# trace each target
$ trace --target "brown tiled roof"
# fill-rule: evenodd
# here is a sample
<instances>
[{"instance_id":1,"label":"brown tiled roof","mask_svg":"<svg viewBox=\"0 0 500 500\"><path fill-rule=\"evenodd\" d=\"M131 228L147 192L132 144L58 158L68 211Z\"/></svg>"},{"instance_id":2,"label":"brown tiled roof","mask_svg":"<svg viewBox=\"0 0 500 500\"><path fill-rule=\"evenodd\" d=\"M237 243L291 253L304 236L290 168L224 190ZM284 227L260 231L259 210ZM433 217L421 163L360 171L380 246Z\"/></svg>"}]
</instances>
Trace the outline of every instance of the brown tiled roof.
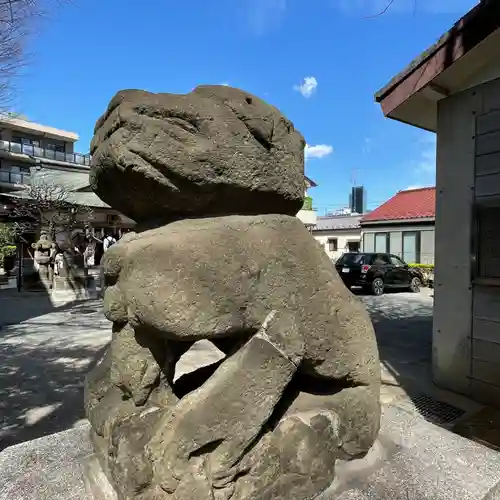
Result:
<instances>
[{"instance_id":1,"label":"brown tiled roof","mask_svg":"<svg viewBox=\"0 0 500 500\"><path fill-rule=\"evenodd\" d=\"M394 220L408 220L435 217L436 191L435 187L428 187L423 188L401 191L379 207L361 218L361 223L370 222Z\"/></svg>"},{"instance_id":2,"label":"brown tiled roof","mask_svg":"<svg viewBox=\"0 0 500 500\"><path fill-rule=\"evenodd\" d=\"M500 27L500 2L496 0L481 0L468 12L447 32L441 36L439 40L411 62L406 68L397 75L383 88L375 94L375 100L382 104L383 110L386 116L407 99L424 87L459 59L477 46ZM387 104L383 103L388 100Z\"/></svg>"}]
</instances>

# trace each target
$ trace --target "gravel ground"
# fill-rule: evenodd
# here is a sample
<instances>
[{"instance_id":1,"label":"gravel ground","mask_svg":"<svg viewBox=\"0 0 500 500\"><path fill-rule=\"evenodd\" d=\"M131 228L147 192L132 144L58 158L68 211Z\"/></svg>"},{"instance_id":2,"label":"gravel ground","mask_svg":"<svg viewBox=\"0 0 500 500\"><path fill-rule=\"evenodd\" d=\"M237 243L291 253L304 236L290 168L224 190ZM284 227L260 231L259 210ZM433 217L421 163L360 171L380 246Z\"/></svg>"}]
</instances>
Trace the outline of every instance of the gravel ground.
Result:
<instances>
[{"instance_id":1,"label":"gravel ground","mask_svg":"<svg viewBox=\"0 0 500 500\"><path fill-rule=\"evenodd\" d=\"M43 295L8 293L4 290L0 295L0 449L10 445L80 425L84 417L82 401L84 376L101 358L109 342L111 333L110 323L103 317L100 301L89 301L55 306ZM408 384L430 374L432 315L432 299L424 289L420 294L392 293L380 297L360 296L372 316L378 339L385 383L393 397L396 390L405 391Z\"/></svg>"}]
</instances>

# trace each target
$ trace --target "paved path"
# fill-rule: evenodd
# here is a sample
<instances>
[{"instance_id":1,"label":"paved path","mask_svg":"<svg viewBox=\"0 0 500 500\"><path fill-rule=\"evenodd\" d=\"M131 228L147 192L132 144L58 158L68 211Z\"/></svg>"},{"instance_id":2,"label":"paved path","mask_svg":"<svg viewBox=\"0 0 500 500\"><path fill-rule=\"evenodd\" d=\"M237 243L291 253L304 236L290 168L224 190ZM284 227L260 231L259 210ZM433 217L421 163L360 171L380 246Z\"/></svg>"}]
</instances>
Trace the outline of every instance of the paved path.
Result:
<instances>
[{"instance_id":1,"label":"paved path","mask_svg":"<svg viewBox=\"0 0 500 500\"><path fill-rule=\"evenodd\" d=\"M99 300L54 306L45 295L6 293L0 296L0 449L9 445L79 425L84 417L82 401L84 376L101 358L110 339L110 325L104 318ZM411 381L419 381L430 374L432 314L432 300L425 291L420 294L397 293L380 297L360 296L370 312L376 328L383 367L385 387L383 396L388 400L404 393ZM191 362L187 356L186 367Z\"/></svg>"},{"instance_id":2,"label":"paved path","mask_svg":"<svg viewBox=\"0 0 500 500\"><path fill-rule=\"evenodd\" d=\"M110 338L110 323L104 318L99 301L88 301L70 305L52 305L45 296L35 296L0 296L0 449L16 443L66 429L79 424L84 417L83 408L83 380L87 371L99 361ZM17 324L5 325L20 317L26 320Z\"/></svg>"},{"instance_id":3,"label":"paved path","mask_svg":"<svg viewBox=\"0 0 500 500\"><path fill-rule=\"evenodd\" d=\"M424 383L432 383L432 335L433 299L425 288L420 294L408 293L390 293L379 297L360 295L360 299L364 302L371 316L375 328L381 361L383 380L386 386L397 386L407 390L420 388Z\"/></svg>"}]
</instances>

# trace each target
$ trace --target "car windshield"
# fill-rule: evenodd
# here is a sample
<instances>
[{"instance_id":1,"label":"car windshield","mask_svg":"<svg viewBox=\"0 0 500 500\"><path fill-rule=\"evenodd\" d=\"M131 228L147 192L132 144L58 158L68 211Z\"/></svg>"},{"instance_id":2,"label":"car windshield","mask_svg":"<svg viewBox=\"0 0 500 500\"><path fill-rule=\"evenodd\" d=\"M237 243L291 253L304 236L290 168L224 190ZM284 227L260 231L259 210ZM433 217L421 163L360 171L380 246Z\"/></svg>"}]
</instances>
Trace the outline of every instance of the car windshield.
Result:
<instances>
[{"instance_id":1,"label":"car windshield","mask_svg":"<svg viewBox=\"0 0 500 500\"><path fill-rule=\"evenodd\" d=\"M369 257L365 254L355 253L344 253L338 261L337 264L348 266L351 265L361 265L367 263Z\"/></svg>"}]
</instances>

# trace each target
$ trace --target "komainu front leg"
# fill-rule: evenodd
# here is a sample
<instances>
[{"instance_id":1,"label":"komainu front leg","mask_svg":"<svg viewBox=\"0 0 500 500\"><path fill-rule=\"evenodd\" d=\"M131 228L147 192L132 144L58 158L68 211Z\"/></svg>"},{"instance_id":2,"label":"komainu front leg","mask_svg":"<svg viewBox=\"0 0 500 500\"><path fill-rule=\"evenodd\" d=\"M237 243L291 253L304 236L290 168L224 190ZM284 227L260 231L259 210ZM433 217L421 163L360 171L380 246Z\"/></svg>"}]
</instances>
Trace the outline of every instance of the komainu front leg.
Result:
<instances>
[{"instance_id":1,"label":"komainu front leg","mask_svg":"<svg viewBox=\"0 0 500 500\"><path fill-rule=\"evenodd\" d=\"M281 420L278 426L268 438L266 444L258 450L258 457L249 474L238 480L231 500L275 500L280 497L301 500L311 500L328 487L334 478L335 462L338 455L338 423L333 415L326 412L319 412L314 414L305 414L287 417Z\"/></svg>"},{"instance_id":2,"label":"komainu front leg","mask_svg":"<svg viewBox=\"0 0 500 500\"><path fill-rule=\"evenodd\" d=\"M155 387L159 384L161 375L167 364L167 353L166 346L162 340L157 339L136 333L130 324L120 325L114 324L113 338L110 346L112 362L110 376L111 382L122 390L124 394L132 398L137 406L143 405Z\"/></svg>"},{"instance_id":3,"label":"komainu front leg","mask_svg":"<svg viewBox=\"0 0 500 500\"><path fill-rule=\"evenodd\" d=\"M375 385L347 388L335 394L325 395L316 395L305 393L299 393L274 430L268 433L262 440L262 444L256 447L252 456L246 457L251 465L250 472L237 480L234 495L230 500L274 500L278 498L290 498L304 500L312 500L329 487L335 477L335 464L338 459L352 459L365 453L371 448L378 434L380 417L379 388Z\"/></svg>"},{"instance_id":4,"label":"komainu front leg","mask_svg":"<svg viewBox=\"0 0 500 500\"><path fill-rule=\"evenodd\" d=\"M166 492L175 492L181 478L190 470L190 459L207 454L207 472L209 476L220 476L241 459L247 448L261 431L264 424L268 421L287 386L296 372L302 358L304 346L292 318L283 313L271 312L258 333L235 353L225 360L213 375L197 390L189 394L179 402L171 414L159 423L156 434L149 444L147 450L153 462L155 478Z\"/></svg>"}]
</instances>

